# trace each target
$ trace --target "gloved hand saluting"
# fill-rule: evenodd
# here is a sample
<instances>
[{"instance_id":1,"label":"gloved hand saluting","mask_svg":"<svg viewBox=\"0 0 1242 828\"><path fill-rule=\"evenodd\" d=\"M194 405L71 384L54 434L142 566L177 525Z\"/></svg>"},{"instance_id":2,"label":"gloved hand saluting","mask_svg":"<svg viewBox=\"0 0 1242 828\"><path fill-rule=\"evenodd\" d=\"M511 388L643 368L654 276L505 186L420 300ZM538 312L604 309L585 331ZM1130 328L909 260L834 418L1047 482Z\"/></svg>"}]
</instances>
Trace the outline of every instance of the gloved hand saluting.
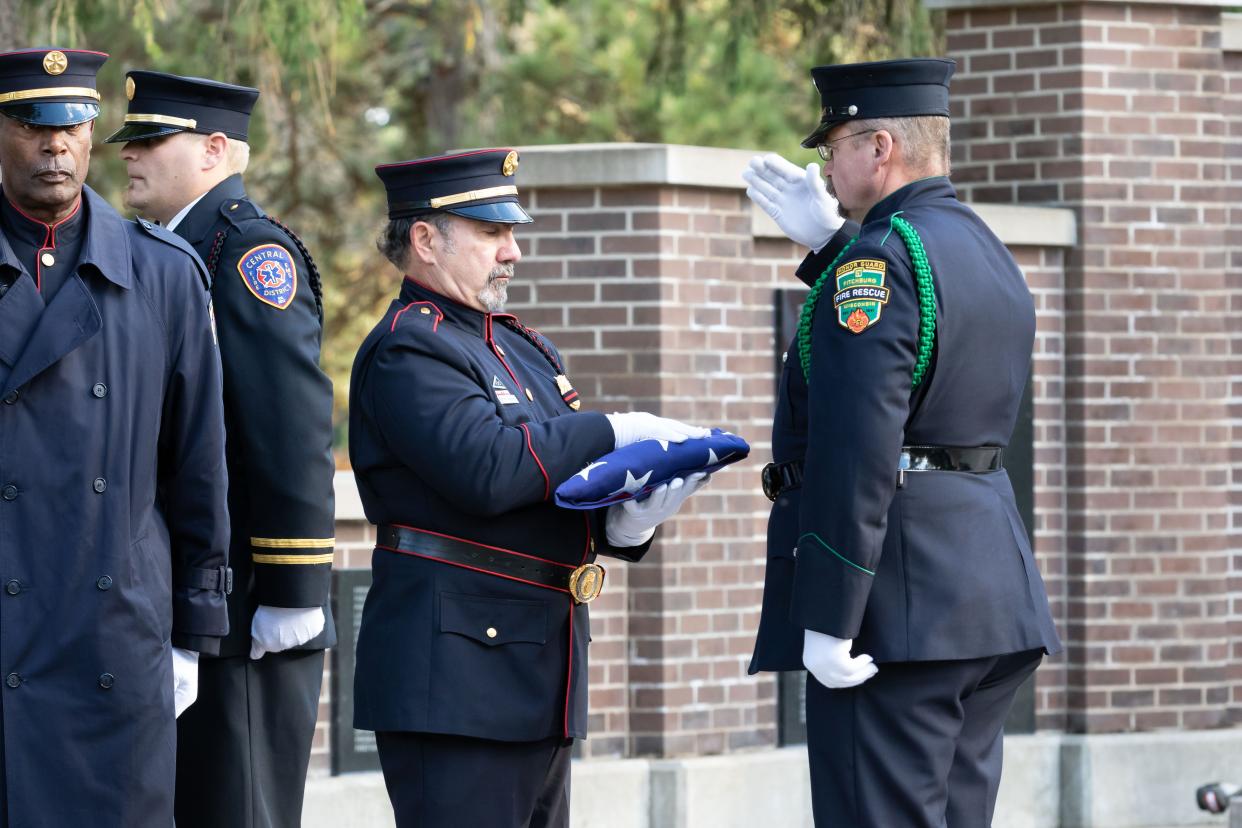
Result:
<instances>
[{"instance_id":1,"label":"gloved hand saluting","mask_svg":"<svg viewBox=\"0 0 1242 828\"><path fill-rule=\"evenodd\" d=\"M607 540L615 547L630 547L639 546L649 540L659 524L675 514L686 499L710 480L710 476L700 471L685 478L676 478L658 487L644 501L630 500L608 506L605 525Z\"/></svg>"},{"instance_id":2,"label":"gloved hand saluting","mask_svg":"<svg viewBox=\"0 0 1242 828\"><path fill-rule=\"evenodd\" d=\"M746 195L772 218L789 239L816 252L825 246L844 221L838 212L836 200L829 194L819 164L812 162L803 170L775 153L754 157L742 175L747 184Z\"/></svg>"},{"instance_id":3,"label":"gloved hand saluting","mask_svg":"<svg viewBox=\"0 0 1242 828\"><path fill-rule=\"evenodd\" d=\"M306 643L321 633L326 625L323 611L321 607L298 608L288 608L260 605L256 610L252 620L252 642L250 658L255 661L268 652L280 652Z\"/></svg>"},{"instance_id":4,"label":"gloved hand saluting","mask_svg":"<svg viewBox=\"0 0 1242 828\"><path fill-rule=\"evenodd\" d=\"M675 420L659 417L646 412L626 412L606 415L614 431L615 441L614 449L619 449L642 440L656 439L679 444L689 438L698 438L710 436L710 429L689 425Z\"/></svg>"},{"instance_id":5,"label":"gloved hand saluting","mask_svg":"<svg viewBox=\"0 0 1242 828\"><path fill-rule=\"evenodd\" d=\"M803 662L808 671L824 686L831 689L854 687L863 683L879 672L870 655L850 656L852 639L841 639L807 629L804 636Z\"/></svg>"},{"instance_id":6,"label":"gloved hand saluting","mask_svg":"<svg viewBox=\"0 0 1242 828\"><path fill-rule=\"evenodd\" d=\"M172 664L174 699L175 717L179 717L188 707L196 701L198 684L198 667L199 653L181 648L172 647Z\"/></svg>"}]
</instances>

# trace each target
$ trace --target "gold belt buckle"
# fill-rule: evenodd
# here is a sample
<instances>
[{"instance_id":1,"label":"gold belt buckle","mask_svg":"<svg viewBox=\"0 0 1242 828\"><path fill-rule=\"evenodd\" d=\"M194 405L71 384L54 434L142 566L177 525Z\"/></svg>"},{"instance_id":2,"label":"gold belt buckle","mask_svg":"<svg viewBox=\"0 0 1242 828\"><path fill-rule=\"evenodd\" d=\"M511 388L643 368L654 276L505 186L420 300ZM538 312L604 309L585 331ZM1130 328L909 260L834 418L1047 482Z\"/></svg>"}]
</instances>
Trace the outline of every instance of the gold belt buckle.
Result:
<instances>
[{"instance_id":1,"label":"gold belt buckle","mask_svg":"<svg viewBox=\"0 0 1242 828\"><path fill-rule=\"evenodd\" d=\"M568 586L569 592L576 604L587 604L594 600L602 590L605 571L603 567L594 563L588 563L579 566L569 575Z\"/></svg>"}]
</instances>

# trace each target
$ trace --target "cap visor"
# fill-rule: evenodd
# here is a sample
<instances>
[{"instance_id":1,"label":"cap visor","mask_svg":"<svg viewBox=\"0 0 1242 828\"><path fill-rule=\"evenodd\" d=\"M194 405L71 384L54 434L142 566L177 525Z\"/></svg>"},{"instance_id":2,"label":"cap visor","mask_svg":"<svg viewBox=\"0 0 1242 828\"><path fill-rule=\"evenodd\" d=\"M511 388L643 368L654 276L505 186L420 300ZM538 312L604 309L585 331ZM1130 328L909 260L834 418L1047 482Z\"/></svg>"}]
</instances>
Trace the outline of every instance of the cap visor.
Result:
<instances>
[{"instance_id":1,"label":"cap visor","mask_svg":"<svg viewBox=\"0 0 1242 828\"><path fill-rule=\"evenodd\" d=\"M7 116L25 123L42 126L71 126L90 121L97 117L100 111L99 105L94 103L64 102L29 102L26 103L6 105L0 111Z\"/></svg>"},{"instance_id":2,"label":"cap visor","mask_svg":"<svg viewBox=\"0 0 1242 828\"><path fill-rule=\"evenodd\" d=\"M820 142L821 144L827 133L840 121L823 121L816 129L801 142L801 147L809 149L815 148Z\"/></svg>"},{"instance_id":3,"label":"cap visor","mask_svg":"<svg viewBox=\"0 0 1242 828\"><path fill-rule=\"evenodd\" d=\"M126 142L138 140L147 140L184 131L181 127L134 122L126 124L106 139L104 143L111 143Z\"/></svg>"},{"instance_id":4,"label":"cap visor","mask_svg":"<svg viewBox=\"0 0 1242 828\"><path fill-rule=\"evenodd\" d=\"M481 221L510 224L519 224L532 223L532 219L518 203L511 201L501 201L496 203L456 206L444 208L446 212Z\"/></svg>"}]
</instances>

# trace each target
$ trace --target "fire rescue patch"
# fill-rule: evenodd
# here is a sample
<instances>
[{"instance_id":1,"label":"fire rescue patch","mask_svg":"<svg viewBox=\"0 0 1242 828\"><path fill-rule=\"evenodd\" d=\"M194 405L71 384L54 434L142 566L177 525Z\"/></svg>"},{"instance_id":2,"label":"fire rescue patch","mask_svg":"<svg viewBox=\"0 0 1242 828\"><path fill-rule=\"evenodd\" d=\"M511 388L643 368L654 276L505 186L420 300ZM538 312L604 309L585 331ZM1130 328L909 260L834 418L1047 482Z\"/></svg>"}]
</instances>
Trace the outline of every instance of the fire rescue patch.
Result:
<instances>
[{"instance_id":1,"label":"fire rescue patch","mask_svg":"<svg viewBox=\"0 0 1242 828\"><path fill-rule=\"evenodd\" d=\"M297 285L296 266L288 250L278 244L270 243L255 247L245 253L237 263L237 268L246 286L254 296L263 302L281 310L288 308L295 296Z\"/></svg>"},{"instance_id":2,"label":"fire rescue patch","mask_svg":"<svg viewBox=\"0 0 1242 828\"><path fill-rule=\"evenodd\" d=\"M835 277L837 291L833 301L840 326L855 334L859 334L878 322L884 305L889 301L890 288L885 286L887 264L884 260L861 259L846 263L837 269Z\"/></svg>"},{"instance_id":3,"label":"fire rescue patch","mask_svg":"<svg viewBox=\"0 0 1242 828\"><path fill-rule=\"evenodd\" d=\"M492 388L498 400L502 405L517 404L519 401L516 396L512 394L498 377L494 375L492 382Z\"/></svg>"}]
</instances>

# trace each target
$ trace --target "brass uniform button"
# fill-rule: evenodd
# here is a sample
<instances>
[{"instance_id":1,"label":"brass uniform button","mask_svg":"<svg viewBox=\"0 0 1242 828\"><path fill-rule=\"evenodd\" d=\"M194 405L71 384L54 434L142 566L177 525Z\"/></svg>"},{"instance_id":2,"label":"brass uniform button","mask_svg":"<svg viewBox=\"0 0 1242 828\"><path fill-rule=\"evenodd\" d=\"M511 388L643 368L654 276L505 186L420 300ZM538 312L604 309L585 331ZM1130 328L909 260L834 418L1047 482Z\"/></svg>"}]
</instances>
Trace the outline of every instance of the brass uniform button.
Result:
<instances>
[{"instance_id":1,"label":"brass uniform button","mask_svg":"<svg viewBox=\"0 0 1242 828\"><path fill-rule=\"evenodd\" d=\"M498 633L497 629L493 627L489 627L486 631L487 638L493 639L497 637Z\"/></svg>"},{"instance_id":2,"label":"brass uniform button","mask_svg":"<svg viewBox=\"0 0 1242 828\"><path fill-rule=\"evenodd\" d=\"M41 256L41 263L45 266L49 267L55 265L55 258L53 254L45 252Z\"/></svg>"}]
</instances>

